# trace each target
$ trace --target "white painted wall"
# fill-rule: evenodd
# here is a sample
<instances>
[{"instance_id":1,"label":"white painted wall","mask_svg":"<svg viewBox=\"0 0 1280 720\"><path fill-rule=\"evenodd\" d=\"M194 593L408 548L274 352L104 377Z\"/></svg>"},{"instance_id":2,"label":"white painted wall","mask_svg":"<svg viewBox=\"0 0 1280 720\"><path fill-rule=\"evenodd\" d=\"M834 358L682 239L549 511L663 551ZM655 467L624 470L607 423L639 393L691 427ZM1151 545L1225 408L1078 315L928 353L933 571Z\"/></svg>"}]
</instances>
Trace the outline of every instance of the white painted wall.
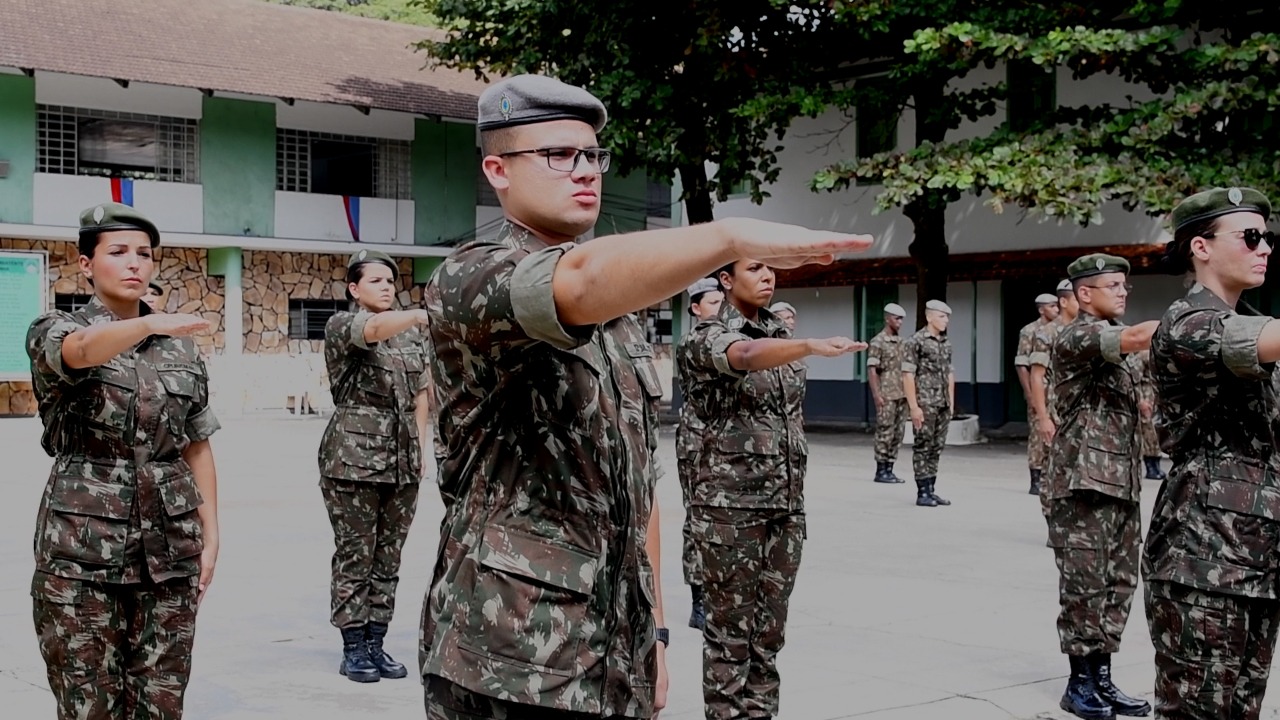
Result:
<instances>
[{"instance_id":1,"label":"white painted wall","mask_svg":"<svg viewBox=\"0 0 1280 720\"><path fill-rule=\"evenodd\" d=\"M131 82L128 88L122 87L113 80L39 71L36 75L36 102L40 104L61 105L74 107L188 118L200 118L202 114L202 95L199 90L135 82Z\"/></svg>"},{"instance_id":2,"label":"white painted wall","mask_svg":"<svg viewBox=\"0 0 1280 720\"><path fill-rule=\"evenodd\" d=\"M855 294L858 289L851 287L838 287L815 289L783 289L775 295L773 302L786 301L797 308L797 337L820 338L839 336L856 338L858 322L855 313ZM806 360L809 378L815 380L855 380L857 358L851 354L837 358L810 357Z\"/></svg>"},{"instance_id":3,"label":"white painted wall","mask_svg":"<svg viewBox=\"0 0 1280 720\"><path fill-rule=\"evenodd\" d=\"M281 101L276 101L277 127L367 137L406 140L414 140L414 115L383 110L373 110L367 115L350 106L297 101L291 106Z\"/></svg>"},{"instance_id":4,"label":"white painted wall","mask_svg":"<svg viewBox=\"0 0 1280 720\"><path fill-rule=\"evenodd\" d=\"M367 242L414 245L415 206L413 200L402 200L378 198L360 198L360 225L361 241Z\"/></svg>"},{"instance_id":5,"label":"white painted wall","mask_svg":"<svg viewBox=\"0 0 1280 720\"><path fill-rule=\"evenodd\" d=\"M62 227L77 227L80 211L95 204L111 200L110 180L106 178L58 174L36 173L33 178L33 220L34 224Z\"/></svg>"},{"instance_id":6,"label":"white painted wall","mask_svg":"<svg viewBox=\"0 0 1280 720\"><path fill-rule=\"evenodd\" d=\"M1003 380L1003 357L1006 352L1012 353L1016 348L1003 348L1002 341L1001 283L997 281L984 281L976 283L976 304L977 310L975 343L977 348L976 363L973 381L980 383L995 383Z\"/></svg>"},{"instance_id":7,"label":"white painted wall","mask_svg":"<svg viewBox=\"0 0 1280 720\"><path fill-rule=\"evenodd\" d=\"M353 240L347 219L342 196L321 194L277 191L275 209L275 236L282 238L325 240L348 242ZM362 242L381 243L413 244L414 206L413 201L372 198L360 198L360 238Z\"/></svg>"}]
</instances>

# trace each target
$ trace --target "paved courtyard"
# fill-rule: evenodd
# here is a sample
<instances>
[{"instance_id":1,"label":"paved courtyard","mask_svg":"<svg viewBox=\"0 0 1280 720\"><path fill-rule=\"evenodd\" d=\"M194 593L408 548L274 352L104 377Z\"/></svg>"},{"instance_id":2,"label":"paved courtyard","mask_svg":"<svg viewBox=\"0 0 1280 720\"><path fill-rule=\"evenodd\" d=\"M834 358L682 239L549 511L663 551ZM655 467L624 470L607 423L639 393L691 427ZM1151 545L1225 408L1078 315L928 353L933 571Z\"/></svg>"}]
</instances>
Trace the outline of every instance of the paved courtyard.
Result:
<instances>
[{"instance_id":1,"label":"paved courtyard","mask_svg":"<svg viewBox=\"0 0 1280 720\"><path fill-rule=\"evenodd\" d=\"M1036 499L1027 495L1023 447L1009 443L947 449L937 491L955 503L951 508L915 508L913 485L875 486L869 437L862 435L814 435L807 491L810 531L781 661L783 687L781 719L807 720L865 717L886 720L1064 718L1057 706L1067 672L1055 636L1056 577ZM232 421L213 440L219 466L223 544L216 579L201 611L186 717L246 720L365 717L396 720L422 717L420 687L411 679L358 686L336 674L341 640L328 623L327 581L332 538L316 484L315 454L323 420L252 418ZM0 706L6 719L52 718L53 707L34 639L28 594L34 514L50 462L38 447L38 422L0 419L5 466L0 487ZM681 581L678 538L682 516L674 468L673 437L665 433L661 459L668 472L658 491L664 512L662 585L673 642L667 660L672 680L667 718L700 718L700 635L686 627L689 597ZM404 556L398 618L392 626L387 649L405 663L415 663L418 618L435 551L441 506L436 492L425 492ZM1120 687L1149 697L1153 679L1151 649L1139 600L1115 664ZM909 476L909 456L905 453L896 470ZM1148 482L1145 509L1149 512L1156 484ZM1274 699L1263 716L1280 717Z\"/></svg>"}]
</instances>

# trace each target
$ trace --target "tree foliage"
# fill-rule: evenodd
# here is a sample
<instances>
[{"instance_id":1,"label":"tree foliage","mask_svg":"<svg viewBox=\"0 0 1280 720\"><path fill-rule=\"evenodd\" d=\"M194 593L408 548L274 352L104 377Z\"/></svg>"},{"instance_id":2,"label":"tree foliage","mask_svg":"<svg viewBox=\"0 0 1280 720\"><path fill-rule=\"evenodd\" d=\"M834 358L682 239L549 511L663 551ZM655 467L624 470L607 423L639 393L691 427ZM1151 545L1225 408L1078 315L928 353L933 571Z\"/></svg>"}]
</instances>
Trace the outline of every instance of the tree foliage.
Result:
<instances>
[{"instance_id":1,"label":"tree foliage","mask_svg":"<svg viewBox=\"0 0 1280 720\"><path fill-rule=\"evenodd\" d=\"M359 16L408 24L435 26L438 22L415 0L266 0L269 2L345 13Z\"/></svg>"},{"instance_id":2,"label":"tree foliage","mask_svg":"<svg viewBox=\"0 0 1280 720\"><path fill-rule=\"evenodd\" d=\"M712 201L744 188L758 201L767 194L761 186L777 179L782 134L796 115L816 115L825 109L820 70L833 60L826 53L836 46L834 14L825 0L707 0L670 3L624 0L607 3L585 3L560 0L424 0L424 5L449 33L447 41L422 43L437 65L475 70L479 76L528 72L546 73L591 90L604 100L612 116L601 140L615 152L622 172L644 170L653 180L670 181L679 175L690 221L712 220ZM704 164L711 163L718 169L709 177Z\"/></svg>"}]
</instances>

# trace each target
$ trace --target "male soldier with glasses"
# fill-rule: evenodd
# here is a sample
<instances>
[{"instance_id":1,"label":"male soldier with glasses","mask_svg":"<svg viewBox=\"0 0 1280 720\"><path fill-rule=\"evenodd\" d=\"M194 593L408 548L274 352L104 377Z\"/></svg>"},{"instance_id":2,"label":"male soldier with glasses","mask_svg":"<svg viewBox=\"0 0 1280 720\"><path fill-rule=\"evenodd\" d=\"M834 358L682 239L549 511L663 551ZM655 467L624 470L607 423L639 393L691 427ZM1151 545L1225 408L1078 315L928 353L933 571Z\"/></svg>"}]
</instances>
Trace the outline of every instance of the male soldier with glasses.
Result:
<instances>
[{"instance_id":1,"label":"male soldier with glasses","mask_svg":"<svg viewBox=\"0 0 1280 720\"><path fill-rule=\"evenodd\" d=\"M659 522L653 491L657 475L657 405L662 393L651 346L631 313L667 299L718 268L747 256L781 267L833 262L835 254L864 250L872 239L742 219L576 242L599 219L601 179L611 159L596 139L607 118L603 104L586 91L543 76L522 75L498 82L480 96L478 118L485 176L499 197L506 219L497 239L464 244L435 271L425 291L439 409L438 436L444 455L439 478L442 495L449 498L434 574L424 607L420 655L428 719L650 718L666 704L665 631L661 604Z\"/></svg>"}]
</instances>

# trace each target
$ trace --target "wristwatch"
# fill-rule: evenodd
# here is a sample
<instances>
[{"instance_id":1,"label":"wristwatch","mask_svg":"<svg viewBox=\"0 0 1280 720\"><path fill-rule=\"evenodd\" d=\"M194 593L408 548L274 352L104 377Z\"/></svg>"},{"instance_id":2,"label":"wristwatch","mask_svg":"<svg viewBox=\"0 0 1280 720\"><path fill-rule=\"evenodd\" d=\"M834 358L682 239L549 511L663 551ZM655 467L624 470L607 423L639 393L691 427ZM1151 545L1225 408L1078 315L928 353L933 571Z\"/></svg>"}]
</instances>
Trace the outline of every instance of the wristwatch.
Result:
<instances>
[{"instance_id":1,"label":"wristwatch","mask_svg":"<svg viewBox=\"0 0 1280 720\"><path fill-rule=\"evenodd\" d=\"M663 643L663 645L669 647L669 629L664 627L665 628L657 628L656 633L656 637L657 641Z\"/></svg>"}]
</instances>

